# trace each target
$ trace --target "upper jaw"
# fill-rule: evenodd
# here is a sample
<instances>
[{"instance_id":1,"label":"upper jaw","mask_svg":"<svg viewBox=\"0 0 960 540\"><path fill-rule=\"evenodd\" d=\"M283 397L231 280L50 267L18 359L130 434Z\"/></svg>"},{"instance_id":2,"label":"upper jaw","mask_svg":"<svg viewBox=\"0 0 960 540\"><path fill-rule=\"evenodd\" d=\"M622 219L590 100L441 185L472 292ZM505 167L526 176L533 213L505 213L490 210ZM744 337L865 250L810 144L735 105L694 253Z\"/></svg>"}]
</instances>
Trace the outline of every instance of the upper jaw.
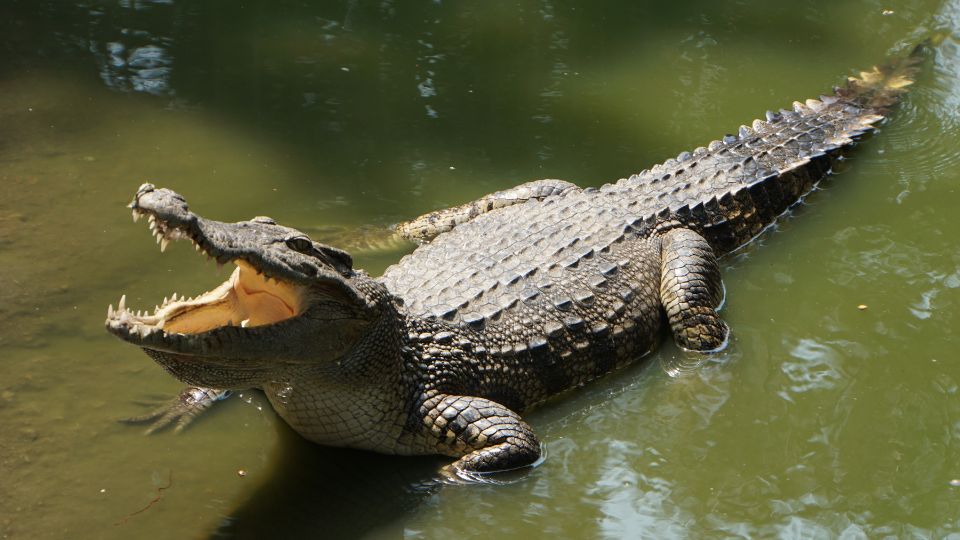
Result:
<instances>
[{"instance_id":1,"label":"upper jaw","mask_svg":"<svg viewBox=\"0 0 960 540\"><path fill-rule=\"evenodd\" d=\"M141 185L129 206L135 222L146 215L150 229L163 252L172 240L189 239L198 252L215 260L220 266L235 261L244 261L265 277L310 286L319 278L337 276L318 265L308 257L292 252L284 246L284 241L291 236L304 236L299 231L277 225L272 219L260 217L247 222L227 223L205 219L191 212L184 197L171 190L146 183Z\"/></svg>"},{"instance_id":2,"label":"upper jaw","mask_svg":"<svg viewBox=\"0 0 960 540\"><path fill-rule=\"evenodd\" d=\"M211 258L216 258L219 264L225 264L229 260L212 245L202 234L198 223L201 218L190 211L185 199L174 191L163 188L157 189L153 184L143 183L128 206L131 210L133 221L137 222L141 217L147 217L150 229L163 253L171 240L189 239L197 251Z\"/></svg>"}]
</instances>

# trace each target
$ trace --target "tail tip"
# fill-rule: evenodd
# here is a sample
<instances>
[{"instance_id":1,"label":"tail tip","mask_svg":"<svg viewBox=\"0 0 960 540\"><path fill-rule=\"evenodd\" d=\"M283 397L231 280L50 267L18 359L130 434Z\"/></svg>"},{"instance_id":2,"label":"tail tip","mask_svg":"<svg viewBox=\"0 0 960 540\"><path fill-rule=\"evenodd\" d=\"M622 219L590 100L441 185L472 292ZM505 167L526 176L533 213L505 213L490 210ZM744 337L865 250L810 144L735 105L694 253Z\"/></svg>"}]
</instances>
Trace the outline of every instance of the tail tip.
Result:
<instances>
[{"instance_id":1,"label":"tail tip","mask_svg":"<svg viewBox=\"0 0 960 540\"><path fill-rule=\"evenodd\" d=\"M947 36L943 33L935 33L915 45L909 54L894 59L887 63L862 72L857 76L848 77L846 85L842 87L835 87L835 94L842 99L852 102L860 107L883 111L895 104L914 82L922 61L927 57L928 53L937 47Z\"/></svg>"}]
</instances>

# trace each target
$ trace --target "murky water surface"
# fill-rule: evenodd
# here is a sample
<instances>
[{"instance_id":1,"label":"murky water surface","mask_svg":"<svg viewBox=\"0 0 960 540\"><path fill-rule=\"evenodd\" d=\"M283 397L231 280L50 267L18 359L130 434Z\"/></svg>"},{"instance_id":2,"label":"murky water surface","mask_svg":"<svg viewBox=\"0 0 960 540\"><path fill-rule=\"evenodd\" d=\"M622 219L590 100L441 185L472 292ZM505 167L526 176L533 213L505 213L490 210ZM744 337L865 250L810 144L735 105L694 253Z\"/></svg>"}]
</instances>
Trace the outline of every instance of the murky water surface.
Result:
<instances>
[{"instance_id":1,"label":"murky water surface","mask_svg":"<svg viewBox=\"0 0 960 540\"><path fill-rule=\"evenodd\" d=\"M0 488L0 538L392 537L431 538L637 537L960 538L960 220L960 1L938 0L659 3L532 0L473 2L183 2L176 0L57 1L7 0L0 4ZM229 221L264 215L346 245L352 229L375 228L533 179L553 176L595 187L717 138L771 109L813 96L937 29L949 35L896 118L772 233L723 265L728 297L723 313L735 332L729 349L704 364L685 357L669 342L642 365L614 375L527 416L547 444L547 462L509 485L437 486L431 480L440 461L322 448L304 442L278 421L261 395L249 391L222 404L184 433L149 435L115 422L175 393L180 386L140 352L102 331L106 306L124 293L138 306L152 305L172 291L195 294L226 276L178 243L162 256L142 225L134 226L123 206L144 179L177 189L201 214ZM378 274L410 247L356 254L357 265Z\"/></svg>"}]
</instances>

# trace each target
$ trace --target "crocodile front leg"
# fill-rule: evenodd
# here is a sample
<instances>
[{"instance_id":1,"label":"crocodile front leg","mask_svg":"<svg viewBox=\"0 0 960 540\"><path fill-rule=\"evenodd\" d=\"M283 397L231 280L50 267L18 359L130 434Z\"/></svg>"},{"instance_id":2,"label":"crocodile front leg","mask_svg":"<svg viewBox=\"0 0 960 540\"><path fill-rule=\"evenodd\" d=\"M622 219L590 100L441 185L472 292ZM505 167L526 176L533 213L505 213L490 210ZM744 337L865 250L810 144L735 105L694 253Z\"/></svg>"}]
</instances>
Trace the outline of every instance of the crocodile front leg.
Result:
<instances>
[{"instance_id":1,"label":"crocodile front leg","mask_svg":"<svg viewBox=\"0 0 960 540\"><path fill-rule=\"evenodd\" d=\"M661 235L661 275L660 296L677 344L689 350L707 352L722 348L727 339L728 328L716 311L723 298L723 292L718 263L712 248L702 236L690 229L676 228Z\"/></svg>"},{"instance_id":2,"label":"crocodile front leg","mask_svg":"<svg viewBox=\"0 0 960 540\"><path fill-rule=\"evenodd\" d=\"M482 398L470 396L439 394L426 400L421 406L419 411L428 436L439 453L460 459L446 468L446 472L486 473L511 470L534 464L540 457L541 452L540 443L530 427L513 411L496 402Z\"/></svg>"},{"instance_id":3,"label":"crocodile front leg","mask_svg":"<svg viewBox=\"0 0 960 540\"><path fill-rule=\"evenodd\" d=\"M167 403L144 415L122 419L121 422L128 423L150 423L145 433L149 434L174 424L174 432L180 432L199 415L212 406L215 402L226 398L229 394L229 390L223 390L190 386L181 391L177 396Z\"/></svg>"}]
</instances>

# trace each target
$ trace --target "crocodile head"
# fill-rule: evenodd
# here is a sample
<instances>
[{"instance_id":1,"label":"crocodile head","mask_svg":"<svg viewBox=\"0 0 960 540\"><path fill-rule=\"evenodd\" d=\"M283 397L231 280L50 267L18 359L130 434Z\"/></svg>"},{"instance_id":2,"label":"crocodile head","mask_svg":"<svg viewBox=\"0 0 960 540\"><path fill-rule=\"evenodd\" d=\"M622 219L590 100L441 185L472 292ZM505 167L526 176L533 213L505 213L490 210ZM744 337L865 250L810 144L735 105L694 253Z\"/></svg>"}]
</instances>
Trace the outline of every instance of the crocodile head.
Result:
<instances>
[{"instance_id":1,"label":"crocodile head","mask_svg":"<svg viewBox=\"0 0 960 540\"><path fill-rule=\"evenodd\" d=\"M351 350L377 315L367 287L357 286L365 275L352 269L352 259L347 253L313 241L301 231L277 225L272 219L260 216L244 222L226 223L205 219L190 211L184 198L175 192L144 183L130 204L135 221L144 216L163 251L172 240L189 240L200 253L215 259L218 264L236 264L233 274L219 286L194 298L168 298L152 312L136 312L127 308L124 296L117 309L109 308L105 327L117 337L140 347L177 378L189 384L217 388L239 388L255 386L286 376L295 369L320 369L331 366Z\"/></svg>"}]
</instances>

